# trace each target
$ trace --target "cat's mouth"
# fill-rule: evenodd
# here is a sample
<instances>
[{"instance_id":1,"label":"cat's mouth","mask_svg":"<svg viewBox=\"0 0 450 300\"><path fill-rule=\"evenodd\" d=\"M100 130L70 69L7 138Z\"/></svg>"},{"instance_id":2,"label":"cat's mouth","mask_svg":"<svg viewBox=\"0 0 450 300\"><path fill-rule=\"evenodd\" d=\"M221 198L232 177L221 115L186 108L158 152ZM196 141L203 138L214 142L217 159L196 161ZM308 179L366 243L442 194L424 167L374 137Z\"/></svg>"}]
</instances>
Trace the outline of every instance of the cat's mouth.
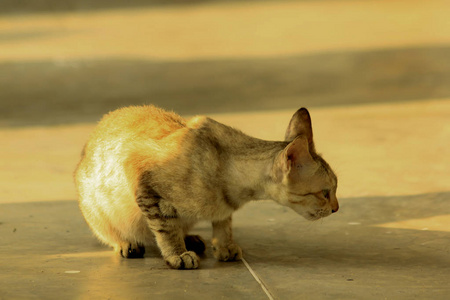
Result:
<instances>
[{"instance_id":1,"label":"cat's mouth","mask_svg":"<svg viewBox=\"0 0 450 300\"><path fill-rule=\"evenodd\" d=\"M320 219L323 218L322 216L310 213L308 213L308 217L306 219L310 221L315 221Z\"/></svg>"},{"instance_id":2,"label":"cat's mouth","mask_svg":"<svg viewBox=\"0 0 450 300\"><path fill-rule=\"evenodd\" d=\"M314 221L324 218L330 215L326 210L320 209L322 210L319 210L315 213L313 213L307 212L307 216L305 217L307 220Z\"/></svg>"}]
</instances>

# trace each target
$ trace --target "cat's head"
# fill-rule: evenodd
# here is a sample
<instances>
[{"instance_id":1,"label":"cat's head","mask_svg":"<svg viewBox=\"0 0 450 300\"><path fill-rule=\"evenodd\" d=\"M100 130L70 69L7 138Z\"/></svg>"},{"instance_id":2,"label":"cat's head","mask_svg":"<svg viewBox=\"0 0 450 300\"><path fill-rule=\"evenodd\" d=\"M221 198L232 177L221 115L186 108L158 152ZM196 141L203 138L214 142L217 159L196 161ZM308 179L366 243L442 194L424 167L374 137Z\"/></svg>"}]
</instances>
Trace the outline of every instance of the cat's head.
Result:
<instances>
[{"instance_id":1,"label":"cat's head","mask_svg":"<svg viewBox=\"0 0 450 300\"><path fill-rule=\"evenodd\" d=\"M294 114L286 131L285 140L290 142L280 154L276 158L273 168L273 175L278 187L275 200L281 204L289 207L309 220L316 220L327 216L335 212L340 208L336 196L337 182L337 178L328 164L321 156L316 153L314 145L311 120L310 115L307 109L301 108Z\"/></svg>"}]
</instances>

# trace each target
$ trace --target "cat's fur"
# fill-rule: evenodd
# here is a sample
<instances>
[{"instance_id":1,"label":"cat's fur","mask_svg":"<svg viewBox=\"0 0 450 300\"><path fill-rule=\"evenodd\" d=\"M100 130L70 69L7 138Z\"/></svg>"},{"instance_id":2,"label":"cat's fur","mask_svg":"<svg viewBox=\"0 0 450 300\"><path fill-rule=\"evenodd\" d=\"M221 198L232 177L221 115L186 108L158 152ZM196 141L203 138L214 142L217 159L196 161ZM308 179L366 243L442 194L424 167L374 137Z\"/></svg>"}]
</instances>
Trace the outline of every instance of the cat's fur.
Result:
<instances>
[{"instance_id":1,"label":"cat's fur","mask_svg":"<svg viewBox=\"0 0 450 300\"><path fill-rule=\"evenodd\" d=\"M338 210L338 203L336 198L337 178L329 166L315 151L313 140L310 116L305 108L299 109L292 118L285 134L285 141L274 142L257 139L206 117L195 117L187 121L174 113L168 112L153 106L126 107L112 112L103 118L94 131L83 151L81 160L75 173L75 180L79 195L79 204L86 221L99 239L112 247L124 257L143 257L145 246L152 243L155 238L164 259L173 268L198 268L199 262L197 254L205 250L204 241L198 236L187 235L190 228L199 220L208 220L212 222L213 232L212 246L215 257L222 261L239 260L242 256L242 250L232 240L231 217L233 212L251 200L271 199L294 210L310 221L325 217Z\"/></svg>"}]
</instances>

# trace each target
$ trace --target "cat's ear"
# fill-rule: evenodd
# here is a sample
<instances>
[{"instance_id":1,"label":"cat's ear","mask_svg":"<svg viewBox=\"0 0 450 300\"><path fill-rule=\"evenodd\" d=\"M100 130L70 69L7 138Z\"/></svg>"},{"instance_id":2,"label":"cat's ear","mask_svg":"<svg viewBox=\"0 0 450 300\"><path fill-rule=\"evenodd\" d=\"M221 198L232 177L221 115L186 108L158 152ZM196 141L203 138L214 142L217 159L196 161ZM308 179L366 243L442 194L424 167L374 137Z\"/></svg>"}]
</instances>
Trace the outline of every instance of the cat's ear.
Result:
<instances>
[{"instance_id":1,"label":"cat's ear","mask_svg":"<svg viewBox=\"0 0 450 300\"><path fill-rule=\"evenodd\" d=\"M287 176L292 179L295 180L299 179L298 176L306 175L306 173L309 173L314 167L316 165L309 151L309 144L306 137L302 136L299 136L286 147L282 154L280 163L282 167L281 169L285 176Z\"/></svg>"},{"instance_id":2,"label":"cat's ear","mask_svg":"<svg viewBox=\"0 0 450 300\"><path fill-rule=\"evenodd\" d=\"M313 135L312 128L312 124L310 114L306 108L301 108L293 115L287 128L285 135L285 141L293 141L296 137L301 136L306 136L309 146L310 151L314 151Z\"/></svg>"}]
</instances>

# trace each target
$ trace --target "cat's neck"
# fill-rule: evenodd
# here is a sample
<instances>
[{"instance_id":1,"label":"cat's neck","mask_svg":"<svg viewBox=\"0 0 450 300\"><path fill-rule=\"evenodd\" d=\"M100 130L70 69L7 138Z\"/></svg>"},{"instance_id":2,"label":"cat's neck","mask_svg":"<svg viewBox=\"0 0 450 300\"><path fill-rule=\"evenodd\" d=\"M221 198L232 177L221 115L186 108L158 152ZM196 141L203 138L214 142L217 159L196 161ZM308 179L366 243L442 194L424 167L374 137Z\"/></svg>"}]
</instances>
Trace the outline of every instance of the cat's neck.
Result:
<instances>
[{"instance_id":1,"label":"cat's neck","mask_svg":"<svg viewBox=\"0 0 450 300\"><path fill-rule=\"evenodd\" d=\"M212 130L215 139L219 146L223 152L222 157L224 164L222 178L224 196L238 207L252 200L272 199L274 185L272 171L274 161L278 154L287 146L288 142L267 141L251 137L241 132L230 127L209 119L207 127Z\"/></svg>"},{"instance_id":2,"label":"cat's neck","mask_svg":"<svg viewBox=\"0 0 450 300\"><path fill-rule=\"evenodd\" d=\"M240 206L252 200L273 199L272 194L274 186L274 179L272 174L273 164L276 157L284 148L281 144L273 144L268 147L259 147L259 152L254 154L245 154L247 155L235 154L231 155L227 161L227 166L225 170L225 176L224 184L229 194L229 197Z\"/></svg>"}]
</instances>

